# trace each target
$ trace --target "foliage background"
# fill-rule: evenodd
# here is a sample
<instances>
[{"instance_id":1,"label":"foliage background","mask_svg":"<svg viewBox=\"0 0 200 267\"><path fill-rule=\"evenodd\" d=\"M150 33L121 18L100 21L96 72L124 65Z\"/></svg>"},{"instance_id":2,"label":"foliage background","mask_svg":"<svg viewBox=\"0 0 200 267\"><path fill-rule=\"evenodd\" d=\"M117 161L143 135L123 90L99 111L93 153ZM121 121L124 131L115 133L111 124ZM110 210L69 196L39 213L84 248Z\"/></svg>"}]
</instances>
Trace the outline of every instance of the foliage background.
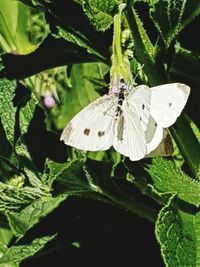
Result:
<instances>
[{"instance_id":1,"label":"foliage background","mask_svg":"<svg viewBox=\"0 0 200 267\"><path fill-rule=\"evenodd\" d=\"M131 67L134 75L144 66L136 81L153 85L171 81L181 81L193 88L186 109L187 117L183 114L171 131L177 145L173 157L168 157L168 161L161 158L151 159L147 158L139 162L121 161L121 157L115 152L81 154L75 150L67 148L59 140L60 133L72 116L98 96L106 93L109 80L109 73L113 28L112 24L114 15L117 11L117 4L123 1L67 0L58 1L48 0L26 0L22 2L10 0L6 2L1 0L0 25L1 62L0 99L1 128L0 163L1 168L0 199L1 222L0 243L0 267L58 265L58 261L64 265L75 266L81 265L94 266L146 266L146 262L153 266L200 266L199 213L200 194L199 173L199 111L200 44L198 38L200 19L200 4L196 1L134 1L125 12L124 27L130 28L133 35L134 51ZM45 109L43 102L46 91L51 89L52 85L56 87L60 102L50 110ZM39 73L53 67L61 67L55 69ZM124 50L129 50L125 43ZM147 165L151 166L147 172Z\"/></svg>"}]
</instances>

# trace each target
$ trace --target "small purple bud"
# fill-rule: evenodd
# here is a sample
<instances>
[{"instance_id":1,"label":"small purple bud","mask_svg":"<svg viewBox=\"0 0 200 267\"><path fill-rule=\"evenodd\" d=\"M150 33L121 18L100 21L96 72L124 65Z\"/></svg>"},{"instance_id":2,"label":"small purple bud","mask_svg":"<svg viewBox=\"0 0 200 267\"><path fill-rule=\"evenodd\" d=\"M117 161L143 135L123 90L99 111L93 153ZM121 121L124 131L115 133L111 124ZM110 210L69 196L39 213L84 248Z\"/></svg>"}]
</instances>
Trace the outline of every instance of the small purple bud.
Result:
<instances>
[{"instance_id":1,"label":"small purple bud","mask_svg":"<svg viewBox=\"0 0 200 267\"><path fill-rule=\"evenodd\" d=\"M49 109L50 109L56 105L56 102L53 96L48 94L49 95L44 96L44 106Z\"/></svg>"}]
</instances>

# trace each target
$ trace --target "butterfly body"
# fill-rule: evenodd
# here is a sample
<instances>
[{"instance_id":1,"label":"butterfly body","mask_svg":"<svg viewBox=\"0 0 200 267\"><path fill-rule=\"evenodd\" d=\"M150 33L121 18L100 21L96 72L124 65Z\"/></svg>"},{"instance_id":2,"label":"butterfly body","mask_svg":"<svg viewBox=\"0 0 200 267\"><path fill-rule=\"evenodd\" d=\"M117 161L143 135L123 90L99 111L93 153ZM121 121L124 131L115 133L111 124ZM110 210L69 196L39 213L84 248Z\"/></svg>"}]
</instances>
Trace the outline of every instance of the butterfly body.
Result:
<instances>
[{"instance_id":1,"label":"butterfly body","mask_svg":"<svg viewBox=\"0 0 200 267\"><path fill-rule=\"evenodd\" d=\"M168 127L173 124L180 114L186 103L191 88L183 84L173 83L150 88L144 85L133 87L122 87L116 92L105 95L94 101L77 114L69 123L62 133L61 138L66 144L77 148L81 150L92 151L106 150L113 146L115 150L133 160L139 160L156 148L162 140L164 128Z\"/></svg>"}]
</instances>

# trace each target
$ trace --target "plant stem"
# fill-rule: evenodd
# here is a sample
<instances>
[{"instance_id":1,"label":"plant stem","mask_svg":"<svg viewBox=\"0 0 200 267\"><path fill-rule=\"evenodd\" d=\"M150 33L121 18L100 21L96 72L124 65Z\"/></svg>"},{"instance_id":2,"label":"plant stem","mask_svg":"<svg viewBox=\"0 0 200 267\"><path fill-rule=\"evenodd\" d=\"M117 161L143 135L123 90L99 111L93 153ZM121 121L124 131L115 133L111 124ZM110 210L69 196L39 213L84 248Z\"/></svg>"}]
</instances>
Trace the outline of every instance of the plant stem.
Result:
<instances>
[{"instance_id":1,"label":"plant stem","mask_svg":"<svg viewBox=\"0 0 200 267\"><path fill-rule=\"evenodd\" d=\"M131 84L132 82L132 74L130 70L130 67L129 60L123 55L121 43L122 39L122 31L121 27L122 21L122 12L125 6L125 4L121 4L118 8L119 9L117 14L115 14L114 19L114 29L113 33L112 52L112 66L110 72L111 85L112 84L116 86L116 81L121 81L119 80L123 78L123 79L127 84Z\"/></svg>"}]
</instances>

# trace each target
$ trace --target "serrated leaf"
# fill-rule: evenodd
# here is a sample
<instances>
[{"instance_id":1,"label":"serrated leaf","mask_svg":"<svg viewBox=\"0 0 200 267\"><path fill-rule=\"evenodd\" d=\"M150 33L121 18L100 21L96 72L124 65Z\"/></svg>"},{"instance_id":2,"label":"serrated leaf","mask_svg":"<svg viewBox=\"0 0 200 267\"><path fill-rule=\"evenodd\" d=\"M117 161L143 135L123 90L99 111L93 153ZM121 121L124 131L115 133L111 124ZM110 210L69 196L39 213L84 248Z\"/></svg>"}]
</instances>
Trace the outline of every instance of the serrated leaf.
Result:
<instances>
[{"instance_id":1,"label":"serrated leaf","mask_svg":"<svg viewBox=\"0 0 200 267\"><path fill-rule=\"evenodd\" d=\"M93 24L97 31L104 31L109 28L113 21L113 19L114 11L117 5L117 1L111 0L100 1L98 0L85 0L83 3L83 8L85 13L88 17L92 24Z\"/></svg>"},{"instance_id":2,"label":"serrated leaf","mask_svg":"<svg viewBox=\"0 0 200 267\"><path fill-rule=\"evenodd\" d=\"M0 79L0 115L1 121L3 125L6 135L7 138L10 143L13 144L14 140L14 135L15 119L16 107L14 107L13 103L13 99L16 87L16 81L11 81L7 79Z\"/></svg>"},{"instance_id":3,"label":"serrated leaf","mask_svg":"<svg viewBox=\"0 0 200 267\"><path fill-rule=\"evenodd\" d=\"M181 29L181 23L184 10L186 1L179 1L181 0L175 1L161 1L159 0L152 8L150 13L155 25L160 33L167 47L168 47L173 39L177 36Z\"/></svg>"},{"instance_id":4,"label":"serrated leaf","mask_svg":"<svg viewBox=\"0 0 200 267\"><path fill-rule=\"evenodd\" d=\"M65 195L61 195L57 197L48 199L48 200L43 199L39 199L35 201L24 209L22 210L18 213L13 212L9 214L7 214L8 221L14 235L18 237L22 237L26 232L27 231L40 221L40 220L51 212L59 206L62 202L66 200L67 196L66 193Z\"/></svg>"},{"instance_id":5,"label":"serrated leaf","mask_svg":"<svg viewBox=\"0 0 200 267\"><path fill-rule=\"evenodd\" d=\"M200 243L199 238L200 220L200 213L198 212L194 215L184 212L178 209L176 205L176 200L173 195L169 200L168 204L162 208L157 219L155 233L156 231L156 236L161 247L161 253L165 263L167 267L182 266L180 267L193 266L200 266Z\"/></svg>"},{"instance_id":6,"label":"serrated leaf","mask_svg":"<svg viewBox=\"0 0 200 267\"><path fill-rule=\"evenodd\" d=\"M59 169L62 170L55 181L56 192L71 194L85 192L92 191L90 187L87 182L83 168L85 159L87 158L81 158L77 159L71 161L66 164L63 164L64 169L60 164Z\"/></svg>"},{"instance_id":7,"label":"serrated leaf","mask_svg":"<svg viewBox=\"0 0 200 267\"><path fill-rule=\"evenodd\" d=\"M163 67L158 63L160 62L155 62L155 53L154 48L149 38L140 18L133 5L129 5L127 11L126 10L126 15L132 35L134 42L135 56L138 61L145 66L143 68L145 73L148 77L148 80L151 85L151 86L163 83Z\"/></svg>"},{"instance_id":8,"label":"serrated leaf","mask_svg":"<svg viewBox=\"0 0 200 267\"><path fill-rule=\"evenodd\" d=\"M151 221L155 220L156 211L138 201L128 197L126 193L122 190L120 188L115 180L111 178L113 169L112 165L108 163L91 160L84 158L81 160L77 160L73 161L65 171L59 176L57 178L54 185L56 191L73 195L79 195L86 198L91 199L100 200L125 209L137 214L137 215L142 217L147 218Z\"/></svg>"},{"instance_id":9,"label":"serrated leaf","mask_svg":"<svg viewBox=\"0 0 200 267\"><path fill-rule=\"evenodd\" d=\"M138 31L140 35L140 37L144 47L145 47L145 51L147 52L149 57L150 57L153 62L154 58L154 48L148 36L144 27L143 26L142 22L139 17L136 11L136 10L133 9L134 18L137 25ZM134 34L133 36L133 40L135 38Z\"/></svg>"},{"instance_id":10,"label":"serrated leaf","mask_svg":"<svg viewBox=\"0 0 200 267\"><path fill-rule=\"evenodd\" d=\"M182 23L181 27L183 28L193 20L200 14L200 2L195 0L187 0L185 6L184 12L182 18Z\"/></svg>"},{"instance_id":11,"label":"serrated leaf","mask_svg":"<svg viewBox=\"0 0 200 267\"><path fill-rule=\"evenodd\" d=\"M32 241L32 243L28 245L24 245L14 246L10 247L0 259L0 264L15 263L19 263L24 260L32 256L42 249L46 244L55 238L55 235L50 235L52 236L47 236L36 238L36 239Z\"/></svg>"},{"instance_id":12,"label":"serrated leaf","mask_svg":"<svg viewBox=\"0 0 200 267\"><path fill-rule=\"evenodd\" d=\"M177 194L178 198L179 198L185 201L198 207L200 206L200 184L199 182L194 180L187 175L171 161L167 160L165 160L162 158L154 158L153 163L149 168L148 171L150 174L152 178L154 185L156 189L164 193L165 192L170 192L176 194Z\"/></svg>"},{"instance_id":13,"label":"serrated leaf","mask_svg":"<svg viewBox=\"0 0 200 267\"><path fill-rule=\"evenodd\" d=\"M7 214L8 221L14 235L18 237L19 237L23 236L26 232L36 224L40 222L39 221L50 213L59 206L62 202L66 200L67 196L66 194L64 195L59 195L58 197L50 198L46 200L44 199L40 199L36 200L24 209L22 210L18 213L14 212Z\"/></svg>"},{"instance_id":14,"label":"serrated leaf","mask_svg":"<svg viewBox=\"0 0 200 267\"><path fill-rule=\"evenodd\" d=\"M48 184L51 188L51 186L55 179L60 175L67 169L71 166L72 162L60 163L55 162L50 160L46 160L45 169L45 170L42 176L42 180L43 182Z\"/></svg>"},{"instance_id":15,"label":"serrated leaf","mask_svg":"<svg viewBox=\"0 0 200 267\"><path fill-rule=\"evenodd\" d=\"M25 105L25 106L20 109L19 114L19 118L20 130L22 135L26 133L28 130L28 128L33 117L37 102L35 98L33 96Z\"/></svg>"},{"instance_id":16,"label":"serrated leaf","mask_svg":"<svg viewBox=\"0 0 200 267\"><path fill-rule=\"evenodd\" d=\"M155 1L154 3L150 3L150 14L153 20L155 25L160 33L167 47L169 47L171 43L185 26L193 20L196 16L200 14L200 4L199 2L194 0L190 1L186 0L182 1L183 0L171 1L164 1L158 0L160 1Z\"/></svg>"},{"instance_id":17,"label":"serrated leaf","mask_svg":"<svg viewBox=\"0 0 200 267\"><path fill-rule=\"evenodd\" d=\"M65 30L62 28L58 26L57 27L57 34L52 34L57 38L62 38L67 41L75 44L85 49L89 53L95 55L100 59L104 59L99 53L92 48L92 44L91 44L89 39L82 34L82 33L77 31L74 29Z\"/></svg>"}]
</instances>

